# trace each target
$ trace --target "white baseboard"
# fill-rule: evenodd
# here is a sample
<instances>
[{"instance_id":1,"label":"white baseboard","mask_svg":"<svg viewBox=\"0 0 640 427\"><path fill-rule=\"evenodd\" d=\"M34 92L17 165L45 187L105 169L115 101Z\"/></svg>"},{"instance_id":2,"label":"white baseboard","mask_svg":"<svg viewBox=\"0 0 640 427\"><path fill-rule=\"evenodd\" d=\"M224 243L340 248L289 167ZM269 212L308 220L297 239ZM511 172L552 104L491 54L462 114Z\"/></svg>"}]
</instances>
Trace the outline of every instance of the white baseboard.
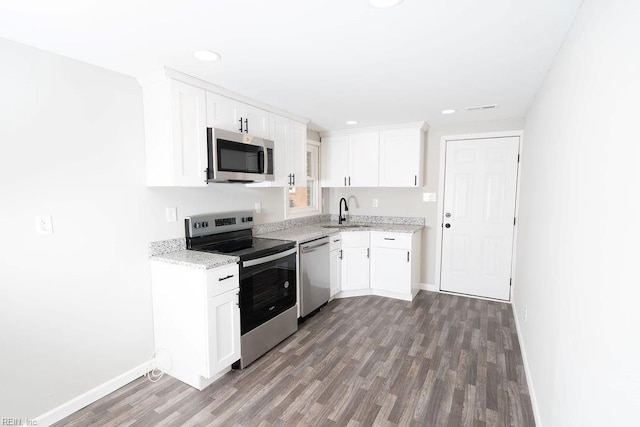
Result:
<instances>
[{"instance_id":1,"label":"white baseboard","mask_svg":"<svg viewBox=\"0 0 640 427\"><path fill-rule=\"evenodd\" d=\"M526 350L524 345L522 332L520 327L519 318L517 314L515 303L511 303L513 315L514 316L518 339L522 355L525 374L530 396L536 427L542 427L541 418L538 405L528 361Z\"/></svg>"},{"instance_id":2,"label":"white baseboard","mask_svg":"<svg viewBox=\"0 0 640 427\"><path fill-rule=\"evenodd\" d=\"M59 421L68 416L133 381L151 370L152 363L146 362L92 389L53 409L41 415L34 420L38 426L49 426L54 423Z\"/></svg>"},{"instance_id":3,"label":"white baseboard","mask_svg":"<svg viewBox=\"0 0 640 427\"><path fill-rule=\"evenodd\" d=\"M420 289L432 292L439 292L437 285L431 284L427 284L421 283L420 285Z\"/></svg>"}]
</instances>

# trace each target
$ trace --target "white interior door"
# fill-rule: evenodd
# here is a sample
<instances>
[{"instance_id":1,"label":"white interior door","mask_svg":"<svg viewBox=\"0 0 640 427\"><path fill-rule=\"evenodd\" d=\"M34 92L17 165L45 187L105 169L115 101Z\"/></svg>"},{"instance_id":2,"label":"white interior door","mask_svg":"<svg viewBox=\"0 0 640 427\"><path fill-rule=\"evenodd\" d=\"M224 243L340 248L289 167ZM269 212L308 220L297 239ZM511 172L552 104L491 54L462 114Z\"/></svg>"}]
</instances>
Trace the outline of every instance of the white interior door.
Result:
<instances>
[{"instance_id":1,"label":"white interior door","mask_svg":"<svg viewBox=\"0 0 640 427\"><path fill-rule=\"evenodd\" d=\"M446 148L444 193L443 198L441 277L440 290L504 300L510 299L511 271L518 165L519 137L496 138L447 141Z\"/></svg>"}]
</instances>

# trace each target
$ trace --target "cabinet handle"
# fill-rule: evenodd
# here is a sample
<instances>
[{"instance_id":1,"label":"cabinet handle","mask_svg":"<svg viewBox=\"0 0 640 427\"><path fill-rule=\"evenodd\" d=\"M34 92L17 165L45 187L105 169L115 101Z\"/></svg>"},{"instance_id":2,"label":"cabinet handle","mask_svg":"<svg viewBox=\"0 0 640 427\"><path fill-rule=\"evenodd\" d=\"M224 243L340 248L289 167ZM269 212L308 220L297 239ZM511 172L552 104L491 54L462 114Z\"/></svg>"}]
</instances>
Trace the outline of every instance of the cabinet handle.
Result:
<instances>
[{"instance_id":1,"label":"cabinet handle","mask_svg":"<svg viewBox=\"0 0 640 427\"><path fill-rule=\"evenodd\" d=\"M410 262L410 253L411 252L407 251L407 262Z\"/></svg>"},{"instance_id":2,"label":"cabinet handle","mask_svg":"<svg viewBox=\"0 0 640 427\"><path fill-rule=\"evenodd\" d=\"M340 240L341 239L337 239L333 240L333 242L339 242Z\"/></svg>"},{"instance_id":3,"label":"cabinet handle","mask_svg":"<svg viewBox=\"0 0 640 427\"><path fill-rule=\"evenodd\" d=\"M248 119L246 118L244 119L245 125L245 133L248 133Z\"/></svg>"},{"instance_id":4,"label":"cabinet handle","mask_svg":"<svg viewBox=\"0 0 640 427\"><path fill-rule=\"evenodd\" d=\"M292 181L291 174L289 174L288 177L288 185L290 186L292 185Z\"/></svg>"},{"instance_id":5,"label":"cabinet handle","mask_svg":"<svg viewBox=\"0 0 640 427\"><path fill-rule=\"evenodd\" d=\"M414 186L417 186L417 175L414 175Z\"/></svg>"},{"instance_id":6,"label":"cabinet handle","mask_svg":"<svg viewBox=\"0 0 640 427\"><path fill-rule=\"evenodd\" d=\"M348 185L351 186L351 178L349 175L348 181Z\"/></svg>"},{"instance_id":7,"label":"cabinet handle","mask_svg":"<svg viewBox=\"0 0 640 427\"><path fill-rule=\"evenodd\" d=\"M234 277L234 275L229 275L225 277L223 277L218 279L219 281L223 281L228 279Z\"/></svg>"},{"instance_id":8,"label":"cabinet handle","mask_svg":"<svg viewBox=\"0 0 640 427\"><path fill-rule=\"evenodd\" d=\"M370 258L370 248L367 248L367 258Z\"/></svg>"},{"instance_id":9,"label":"cabinet handle","mask_svg":"<svg viewBox=\"0 0 640 427\"><path fill-rule=\"evenodd\" d=\"M385 236L384 240L391 240L392 241L396 239L394 238L386 238Z\"/></svg>"},{"instance_id":10,"label":"cabinet handle","mask_svg":"<svg viewBox=\"0 0 640 427\"><path fill-rule=\"evenodd\" d=\"M348 185L347 184L347 180L346 182L347 178L345 177L344 177L344 186Z\"/></svg>"},{"instance_id":11,"label":"cabinet handle","mask_svg":"<svg viewBox=\"0 0 640 427\"><path fill-rule=\"evenodd\" d=\"M292 186L295 186L295 174L292 174L292 179L293 181Z\"/></svg>"},{"instance_id":12,"label":"cabinet handle","mask_svg":"<svg viewBox=\"0 0 640 427\"><path fill-rule=\"evenodd\" d=\"M243 121L242 116L239 120L240 124L239 132L241 132L242 134L243 130Z\"/></svg>"},{"instance_id":13,"label":"cabinet handle","mask_svg":"<svg viewBox=\"0 0 640 427\"><path fill-rule=\"evenodd\" d=\"M343 251L342 248L339 252L339 259L341 259L342 261L343 257Z\"/></svg>"}]
</instances>

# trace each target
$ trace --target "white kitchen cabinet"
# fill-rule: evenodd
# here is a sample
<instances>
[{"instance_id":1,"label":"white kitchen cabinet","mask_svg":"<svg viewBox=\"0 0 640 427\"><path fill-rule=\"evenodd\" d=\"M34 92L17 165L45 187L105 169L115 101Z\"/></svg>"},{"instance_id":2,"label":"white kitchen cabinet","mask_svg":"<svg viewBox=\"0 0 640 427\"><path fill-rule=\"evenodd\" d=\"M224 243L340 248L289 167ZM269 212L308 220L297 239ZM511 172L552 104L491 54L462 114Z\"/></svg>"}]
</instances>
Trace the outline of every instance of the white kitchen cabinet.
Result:
<instances>
[{"instance_id":1,"label":"white kitchen cabinet","mask_svg":"<svg viewBox=\"0 0 640 427\"><path fill-rule=\"evenodd\" d=\"M378 161L379 155L378 132L368 132L345 136L327 137L322 139L321 148L321 186L326 187L376 187L378 183Z\"/></svg>"},{"instance_id":2,"label":"white kitchen cabinet","mask_svg":"<svg viewBox=\"0 0 640 427\"><path fill-rule=\"evenodd\" d=\"M334 298L342 289L342 260L343 256L342 245L342 238L340 234L329 236L330 242L330 298Z\"/></svg>"},{"instance_id":3,"label":"white kitchen cabinet","mask_svg":"<svg viewBox=\"0 0 640 427\"><path fill-rule=\"evenodd\" d=\"M371 232L371 267L370 286L374 294L412 301L419 290L420 286L420 248L421 236L420 232L412 234L405 233Z\"/></svg>"},{"instance_id":4,"label":"white kitchen cabinet","mask_svg":"<svg viewBox=\"0 0 640 427\"><path fill-rule=\"evenodd\" d=\"M206 92L207 112L207 127L218 128L234 132L240 132L268 139L270 138L269 113L266 111L232 99L212 92Z\"/></svg>"},{"instance_id":5,"label":"white kitchen cabinet","mask_svg":"<svg viewBox=\"0 0 640 427\"><path fill-rule=\"evenodd\" d=\"M386 130L380 132L380 152L379 175L379 187L419 187L423 186L424 140L424 133L421 127L411 127L413 128Z\"/></svg>"},{"instance_id":6,"label":"white kitchen cabinet","mask_svg":"<svg viewBox=\"0 0 640 427\"><path fill-rule=\"evenodd\" d=\"M366 132L354 134L349 136L349 172L347 182L349 187L378 187L379 153L379 136L378 132Z\"/></svg>"},{"instance_id":7,"label":"white kitchen cabinet","mask_svg":"<svg viewBox=\"0 0 640 427\"><path fill-rule=\"evenodd\" d=\"M369 288L369 258L370 254L369 241L369 232L346 232L342 234L342 260L341 295L346 296L361 295L363 290L368 292Z\"/></svg>"},{"instance_id":8,"label":"white kitchen cabinet","mask_svg":"<svg viewBox=\"0 0 640 427\"><path fill-rule=\"evenodd\" d=\"M424 133L428 126L424 122L401 125L352 130L321 132L322 141L321 148L321 186L326 187L417 187L423 185L424 145Z\"/></svg>"},{"instance_id":9,"label":"white kitchen cabinet","mask_svg":"<svg viewBox=\"0 0 640 427\"><path fill-rule=\"evenodd\" d=\"M158 368L170 375L200 390L206 387L231 369L231 364L240 359L240 348L239 285L238 264L233 264L215 269L205 270L156 261L151 261L151 269L154 327L154 335Z\"/></svg>"},{"instance_id":10,"label":"white kitchen cabinet","mask_svg":"<svg viewBox=\"0 0 640 427\"><path fill-rule=\"evenodd\" d=\"M206 186L207 151L206 116L206 91L173 79L165 79L147 84L143 89L147 167L147 186L171 186L194 187Z\"/></svg>"},{"instance_id":11,"label":"white kitchen cabinet","mask_svg":"<svg viewBox=\"0 0 640 427\"><path fill-rule=\"evenodd\" d=\"M349 174L349 140L348 136L336 136L334 137L326 137L322 138L321 147L321 187L347 187L347 177Z\"/></svg>"},{"instance_id":12,"label":"white kitchen cabinet","mask_svg":"<svg viewBox=\"0 0 640 427\"><path fill-rule=\"evenodd\" d=\"M270 114L270 118L271 138L274 142L274 168L275 180L269 186L306 186L306 143L307 145L306 125L284 117L279 116L274 114Z\"/></svg>"}]
</instances>

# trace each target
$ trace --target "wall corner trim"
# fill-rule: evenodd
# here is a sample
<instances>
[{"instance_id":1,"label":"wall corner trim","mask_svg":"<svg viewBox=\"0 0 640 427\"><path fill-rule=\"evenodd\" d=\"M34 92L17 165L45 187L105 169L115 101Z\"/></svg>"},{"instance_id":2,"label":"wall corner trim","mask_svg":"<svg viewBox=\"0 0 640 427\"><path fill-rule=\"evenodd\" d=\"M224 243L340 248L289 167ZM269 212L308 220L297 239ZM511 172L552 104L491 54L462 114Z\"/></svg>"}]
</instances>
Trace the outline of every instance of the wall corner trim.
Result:
<instances>
[{"instance_id":1,"label":"wall corner trim","mask_svg":"<svg viewBox=\"0 0 640 427\"><path fill-rule=\"evenodd\" d=\"M145 374L151 370L152 364L148 361L116 377L109 380L47 412L37 417L35 420L39 426L48 426L59 421L120 388Z\"/></svg>"},{"instance_id":2,"label":"wall corner trim","mask_svg":"<svg viewBox=\"0 0 640 427\"><path fill-rule=\"evenodd\" d=\"M534 417L536 427L542 427L541 417L537 399L534 388L530 369L521 329L515 303L511 303L519 343L522 355L526 379L531 401Z\"/></svg>"}]
</instances>

